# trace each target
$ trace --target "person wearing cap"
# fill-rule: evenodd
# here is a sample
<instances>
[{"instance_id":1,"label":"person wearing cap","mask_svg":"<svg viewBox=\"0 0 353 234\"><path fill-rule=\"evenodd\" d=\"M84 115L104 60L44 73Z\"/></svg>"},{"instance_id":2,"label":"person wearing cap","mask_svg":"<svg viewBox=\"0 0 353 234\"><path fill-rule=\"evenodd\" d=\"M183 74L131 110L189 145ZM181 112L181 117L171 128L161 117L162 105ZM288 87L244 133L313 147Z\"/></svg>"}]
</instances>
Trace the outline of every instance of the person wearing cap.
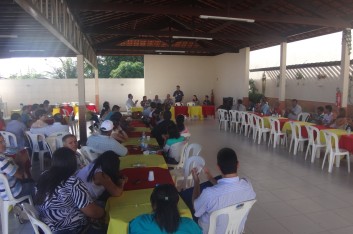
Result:
<instances>
[{"instance_id":1,"label":"person wearing cap","mask_svg":"<svg viewBox=\"0 0 353 234\"><path fill-rule=\"evenodd\" d=\"M45 135L48 136L49 136L55 133L64 132L69 133L69 126L67 125L63 125L62 123L64 120L62 115L58 113L54 115L54 121L56 121L52 124L54 125L50 125L46 127L45 131Z\"/></svg>"},{"instance_id":2,"label":"person wearing cap","mask_svg":"<svg viewBox=\"0 0 353 234\"><path fill-rule=\"evenodd\" d=\"M125 156L128 152L127 148L122 145L117 141L113 138L111 136L112 131L114 127L113 122L110 120L105 120L101 125L100 129L101 133L102 134L96 135L91 135L87 140L87 146L91 147L100 153L111 150L113 151L120 156Z\"/></svg>"},{"instance_id":3,"label":"person wearing cap","mask_svg":"<svg viewBox=\"0 0 353 234\"><path fill-rule=\"evenodd\" d=\"M178 84L176 87L176 91L174 91L173 96L175 98L175 102L181 102L183 98L184 94L183 93L180 89L180 87Z\"/></svg>"}]
</instances>

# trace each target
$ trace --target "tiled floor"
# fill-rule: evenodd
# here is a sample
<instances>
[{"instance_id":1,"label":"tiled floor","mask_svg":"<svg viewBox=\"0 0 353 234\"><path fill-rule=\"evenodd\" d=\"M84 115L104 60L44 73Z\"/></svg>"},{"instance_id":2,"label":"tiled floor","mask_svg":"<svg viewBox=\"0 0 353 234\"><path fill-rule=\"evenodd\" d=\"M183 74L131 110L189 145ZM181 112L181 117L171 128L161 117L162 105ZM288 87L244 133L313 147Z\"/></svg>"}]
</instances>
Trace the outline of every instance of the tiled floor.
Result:
<instances>
[{"instance_id":1,"label":"tiled floor","mask_svg":"<svg viewBox=\"0 0 353 234\"><path fill-rule=\"evenodd\" d=\"M333 173L329 175L326 165L325 170L321 170L322 158L311 164L309 160L304 161L304 153L300 152L295 156L288 153L288 149L284 147L273 148L264 143L259 145L248 138L238 134L220 131L215 120L207 119L203 121L187 121L188 128L192 134L191 141L199 143L203 146L201 154L206 160L208 166L216 176L216 152L223 147L231 147L236 151L240 162L239 175L250 179L257 194L257 201L250 213L246 226L246 234L279 234L296 233L300 234L311 233L317 233L326 234L330 233L349 234L353 233L353 173L348 175L346 162L342 162L340 168L334 168ZM31 233L30 225L19 225L14 219L10 221L11 233Z\"/></svg>"}]
</instances>

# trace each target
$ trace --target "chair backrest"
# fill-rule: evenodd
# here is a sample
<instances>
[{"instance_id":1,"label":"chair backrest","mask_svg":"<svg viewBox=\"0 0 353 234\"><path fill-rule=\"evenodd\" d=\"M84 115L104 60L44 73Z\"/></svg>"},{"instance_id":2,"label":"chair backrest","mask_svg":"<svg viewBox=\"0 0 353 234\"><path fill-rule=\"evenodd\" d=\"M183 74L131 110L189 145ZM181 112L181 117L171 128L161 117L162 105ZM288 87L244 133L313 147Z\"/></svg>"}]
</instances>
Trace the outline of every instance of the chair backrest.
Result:
<instances>
[{"instance_id":1,"label":"chair backrest","mask_svg":"<svg viewBox=\"0 0 353 234\"><path fill-rule=\"evenodd\" d=\"M195 143L191 143L190 145L189 143L185 149L184 156L184 160L187 160L190 156L191 155L198 156L200 153L202 149L202 146L199 144Z\"/></svg>"},{"instance_id":2,"label":"chair backrest","mask_svg":"<svg viewBox=\"0 0 353 234\"><path fill-rule=\"evenodd\" d=\"M16 134L14 134L10 132L4 131L0 131L0 133L4 138L6 143L6 147L15 147L19 146L17 144L17 139L15 135Z\"/></svg>"},{"instance_id":3,"label":"chair backrest","mask_svg":"<svg viewBox=\"0 0 353 234\"><path fill-rule=\"evenodd\" d=\"M63 115L69 117L70 115L69 111L65 109L62 109Z\"/></svg>"},{"instance_id":4,"label":"chair backrest","mask_svg":"<svg viewBox=\"0 0 353 234\"><path fill-rule=\"evenodd\" d=\"M334 152L339 152L339 148L338 137L336 133L325 130L323 132L325 136L326 144L326 145L330 151Z\"/></svg>"},{"instance_id":5,"label":"chair backrest","mask_svg":"<svg viewBox=\"0 0 353 234\"><path fill-rule=\"evenodd\" d=\"M183 141L171 145L170 150L169 148L168 156L174 158L179 164L183 165L184 161L185 154L185 148L186 148L188 144L187 141Z\"/></svg>"},{"instance_id":6,"label":"chair backrest","mask_svg":"<svg viewBox=\"0 0 353 234\"><path fill-rule=\"evenodd\" d=\"M175 102L175 106L182 106L182 103L180 102Z\"/></svg>"},{"instance_id":7,"label":"chair backrest","mask_svg":"<svg viewBox=\"0 0 353 234\"><path fill-rule=\"evenodd\" d=\"M299 114L298 115L297 120L307 122L309 120L310 114L311 113L303 112Z\"/></svg>"},{"instance_id":8,"label":"chair backrest","mask_svg":"<svg viewBox=\"0 0 353 234\"><path fill-rule=\"evenodd\" d=\"M219 119L221 121L228 120L228 111L224 109L218 109Z\"/></svg>"},{"instance_id":9,"label":"chair backrest","mask_svg":"<svg viewBox=\"0 0 353 234\"><path fill-rule=\"evenodd\" d=\"M44 233L45 234L50 234L52 233L50 229L46 224L39 220L38 215L38 213L33 205L31 205L28 203L22 203L22 206L24 211L27 215L31 223L34 230L35 234L39 234L40 233L38 229L38 226Z\"/></svg>"},{"instance_id":10,"label":"chair backrest","mask_svg":"<svg viewBox=\"0 0 353 234\"><path fill-rule=\"evenodd\" d=\"M243 125L248 123L248 113L245 111L241 111L241 122Z\"/></svg>"},{"instance_id":11,"label":"chair backrest","mask_svg":"<svg viewBox=\"0 0 353 234\"><path fill-rule=\"evenodd\" d=\"M100 154L101 153L99 153L91 147L87 146L82 146L80 150L83 156L90 162L94 161Z\"/></svg>"},{"instance_id":12,"label":"chair backrest","mask_svg":"<svg viewBox=\"0 0 353 234\"><path fill-rule=\"evenodd\" d=\"M229 110L229 120L232 122L240 123L240 118L241 120L240 116L240 112L236 110Z\"/></svg>"},{"instance_id":13,"label":"chair backrest","mask_svg":"<svg viewBox=\"0 0 353 234\"><path fill-rule=\"evenodd\" d=\"M55 138L56 148L56 149L59 148L63 147L63 145L62 138L67 135L71 133L67 132L55 132L57 133L53 133L48 136L48 137L52 137Z\"/></svg>"},{"instance_id":14,"label":"chair backrest","mask_svg":"<svg viewBox=\"0 0 353 234\"><path fill-rule=\"evenodd\" d=\"M271 129L271 133L280 133L281 131L280 127L280 123L278 119L273 117L269 117Z\"/></svg>"},{"instance_id":15,"label":"chair backrest","mask_svg":"<svg viewBox=\"0 0 353 234\"><path fill-rule=\"evenodd\" d=\"M14 198L11 190L9 184L8 180L6 175L2 173L0 173L0 181L2 182L3 186L5 189L6 195L9 201L14 200ZM0 199L2 199L1 196Z\"/></svg>"},{"instance_id":16,"label":"chair backrest","mask_svg":"<svg viewBox=\"0 0 353 234\"><path fill-rule=\"evenodd\" d=\"M195 155L186 159L184 165L183 169L184 171L184 189L188 187L194 186L193 185L193 181L191 173L192 169L195 168L199 171L198 172L199 174L205 165L205 161L201 156ZM190 181L189 183L187 182Z\"/></svg>"},{"instance_id":17,"label":"chair backrest","mask_svg":"<svg viewBox=\"0 0 353 234\"><path fill-rule=\"evenodd\" d=\"M35 151L35 152L39 152L41 150L39 146L39 142L42 141L43 143L43 147L47 146L46 145L45 136L42 134L36 134L29 132L31 131L25 131L26 135L30 144L31 149Z\"/></svg>"},{"instance_id":18,"label":"chair backrest","mask_svg":"<svg viewBox=\"0 0 353 234\"><path fill-rule=\"evenodd\" d=\"M193 102L187 102L187 106L195 106L195 103Z\"/></svg>"},{"instance_id":19,"label":"chair backrest","mask_svg":"<svg viewBox=\"0 0 353 234\"><path fill-rule=\"evenodd\" d=\"M295 122L291 121L289 121L289 122L291 129L292 139L293 137L297 139L301 137L302 136L301 133L301 126Z\"/></svg>"},{"instance_id":20,"label":"chair backrest","mask_svg":"<svg viewBox=\"0 0 353 234\"><path fill-rule=\"evenodd\" d=\"M244 231L238 229L242 228L240 226L244 218L245 218L256 201L257 200L250 200L220 209L212 212L210 216L210 224L208 234L212 234L216 233L216 229L217 217L224 214L228 216L228 224L225 233L240 234Z\"/></svg>"},{"instance_id":21,"label":"chair backrest","mask_svg":"<svg viewBox=\"0 0 353 234\"><path fill-rule=\"evenodd\" d=\"M250 113L247 113L248 119L248 123L251 127L255 127L256 125L257 120L256 119L258 116L254 114Z\"/></svg>"}]
</instances>

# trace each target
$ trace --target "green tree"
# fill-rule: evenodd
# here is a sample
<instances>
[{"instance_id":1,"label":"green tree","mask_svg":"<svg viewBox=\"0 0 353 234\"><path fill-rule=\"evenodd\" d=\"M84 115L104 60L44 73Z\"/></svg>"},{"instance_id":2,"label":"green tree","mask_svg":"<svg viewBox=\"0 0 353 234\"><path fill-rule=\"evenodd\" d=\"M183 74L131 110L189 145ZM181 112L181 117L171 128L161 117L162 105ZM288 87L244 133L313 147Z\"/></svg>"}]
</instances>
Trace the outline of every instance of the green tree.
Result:
<instances>
[{"instance_id":1,"label":"green tree","mask_svg":"<svg viewBox=\"0 0 353 234\"><path fill-rule=\"evenodd\" d=\"M109 78L112 71L112 70L117 69L120 64L122 61L135 62L139 62L144 63L144 57L142 56L99 56L98 59L98 63L99 77L104 78Z\"/></svg>"},{"instance_id":2,"label":"green tree","mask_svg":"<svg viewBox=\"0 0 353 234\"><path fill-rule=\"evenodd\" d=\"M30 70L25 74L20 73L22 74L15 73L17 74L11 74L9 78L12 79L35 79L46 78L46 76L44 74L38 73L34 70Z\"/></svg>"},{"instance_id":3,"label":"green tree","mask_svg":"<svg viewBox=\"0 0 353 234\"><path fill-rule=\"evenodd\" d=\"M143 63L139 62L132 62L122 61L117 68L111 71L110 76L110 77L115 78L143 78L144 76L144 70Z\"/></svg>"},{"instance_id":4,"label":"green tree","mask_svg":"<svg viewBox=\"0 0 353 234\"><path fill-rule=\"evenodd\" d=\"M59 58L61 65L60 67L53 67L53 71L47 73L53 78L60 79L70 79L77 78L77 61L73 60L73 58ZM84 77L89 78L90 78L94 77L94 73L92 67L88 64L85 61L84 66Z\"/></svg>"},{"instance_id":5,"label":"green tree","mask_svg":"<svg viewBox=\"0 0 353 234\"><path fill-rule=\"evenodd\" d=\"M254 103L259 103L263 96L263 94L259 93L257 88L255 84L255 81L253 79L249 79L249 92L248 94L249 98L249 102L250 101Z\"/></svg>"}]
</instances>

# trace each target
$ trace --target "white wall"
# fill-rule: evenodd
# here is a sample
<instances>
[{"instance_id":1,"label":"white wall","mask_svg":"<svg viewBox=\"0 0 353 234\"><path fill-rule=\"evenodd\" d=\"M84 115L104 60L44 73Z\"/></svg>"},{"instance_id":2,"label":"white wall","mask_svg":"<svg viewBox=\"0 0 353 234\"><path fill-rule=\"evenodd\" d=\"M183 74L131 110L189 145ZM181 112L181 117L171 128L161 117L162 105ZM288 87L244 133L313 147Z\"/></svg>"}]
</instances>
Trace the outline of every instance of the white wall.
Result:
<instances>
[{"instance_id":1,"label":"white wall","mask_svg":"<svg viewBox=\"0 0 353 234\"><path fill-rule=\"evenodd\" d=\"M3 102L7 102L8 110L18 109L20 104L21 103L26 104L41 103L47 98L52 104L66 102L78 101L77 79L55 79L51 80L41 79L34 79L32 80L0 80L0 95L2 98ZM144 79L99 79L100 107L105 100L109 101L111 105L117 104L118 105L125 109L125 102L129 93L133 94L135 98L141 100L144 93ZM86 101L95 103L94 79L85 79L86 88L85 92L86 94Z\"/></svg>"}]
</instances>

